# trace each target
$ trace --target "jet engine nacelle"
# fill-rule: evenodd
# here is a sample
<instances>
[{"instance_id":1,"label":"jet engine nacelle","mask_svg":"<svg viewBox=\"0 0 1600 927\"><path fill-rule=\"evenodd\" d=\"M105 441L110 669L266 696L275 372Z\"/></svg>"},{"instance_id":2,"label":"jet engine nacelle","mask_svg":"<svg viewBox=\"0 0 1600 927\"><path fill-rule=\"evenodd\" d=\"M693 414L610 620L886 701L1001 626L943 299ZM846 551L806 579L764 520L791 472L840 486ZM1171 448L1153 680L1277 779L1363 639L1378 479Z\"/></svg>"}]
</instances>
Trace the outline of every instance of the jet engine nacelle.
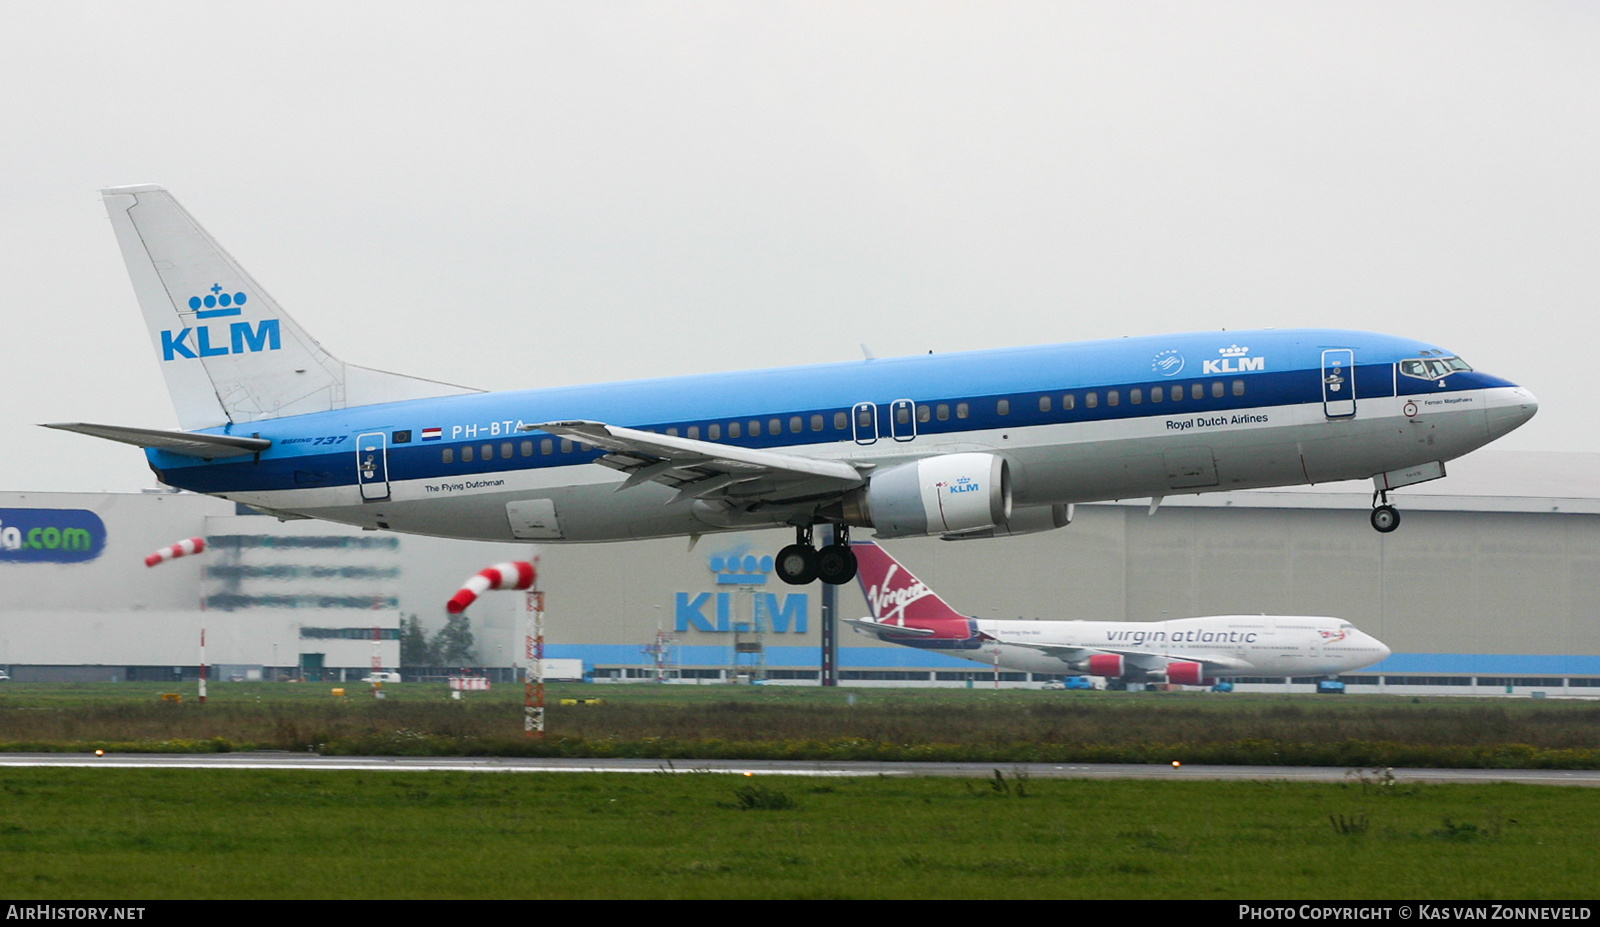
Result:
<instances>
[{"instance_id":1,"label":"jet engine nacelle","mask_svg":"<svg viewBox=\"0 0 1600 927\"><path fill-rule=\"evenodd\" d=\"M853 491L843 500L842 513L847 525L873 528L878 538L892 538L967 533L1007 524L1013 508L1008 464L1004 458L990 453L960 453L922 459L873 473L865 487Z\"/></svg>"},{"instance_id":2,"label":"jet engine nacelle","mask_svg":"<svg viewBox=\"0 0 1600 927\"><path fill-rule=\"evenodd\" d=\"M1087 660L1087 673L1090 675L1113 678L1119 678L1123 676L1125 671L1125 662L1123 656L1119 654L1093 654Z\"/></svg>"},{"instance_id":3,"label":"jet engine nacelle","mask_svg":"<svg viewBox=\"0 0 1600 927\"><path fill-rule=\"evenodd\" d=\"M1189 661L1174 661L1167 664L1166 671L1167 681L1172 684L1187 685L1200 685L1204 683L1203 667L1201 663Z\"/></svg>"},{"instance_id":4,"label":"jet engine nacelle","mask_svg":"<svg viewBox=\"0 0 1600 927\"><path fill-rule=\"evenodd\" d=\"M1041 506L1015 506L1005 522L994 527L959 533L944 534L940 539L948 541L1025 535L1058 529L1067 526L1072 518L1072 506L1064 504Z\"/></svg>"}]
</instances>

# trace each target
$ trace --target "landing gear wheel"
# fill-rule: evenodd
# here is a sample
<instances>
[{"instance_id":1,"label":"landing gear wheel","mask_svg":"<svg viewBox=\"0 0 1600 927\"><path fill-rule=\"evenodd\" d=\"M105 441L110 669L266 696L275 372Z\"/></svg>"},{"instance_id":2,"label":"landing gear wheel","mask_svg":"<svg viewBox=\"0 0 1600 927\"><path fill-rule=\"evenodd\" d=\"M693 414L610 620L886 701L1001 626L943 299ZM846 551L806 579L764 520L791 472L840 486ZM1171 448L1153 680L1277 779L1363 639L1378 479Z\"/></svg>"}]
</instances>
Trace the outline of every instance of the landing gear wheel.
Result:
<instances>
[{"instance_id":1,"label":"landing gear wheel","mask_svg":"<svg viewBox=\"0 0 1600 927\"><path fill-rule=\"evenodd\" d=\"M797 543L786 547L779 551L774 561L775 570L780 579L791 585L806 585L817 579L819 554L809 546Z\"/></svg>"},{"instance_id":2,"label":"landing gear wheel","mask_svg":"<svg viewBox=\"0 0 1600 927\"><path fill-rule=\"evenodd\" d=\"M1372 527L1380 533L1386 533L1393 532L1399 526L1401 519L1400 513L1392 505L1384 504L1373 508L1370 518Z\"/></svg>"},{"instance_id":3,"label":"landing gear wheel","mask_svg":"<svg viewBox=\"0 0 1600 927\"><path fill-rule=\"evenodd\" d=\"M843 544L833 544L825 547L817 554L816 565L816 577L831 585L840 585L850 582L857 574L858 565L856 556L848 546Z\"/></svg>"}]
</instances>

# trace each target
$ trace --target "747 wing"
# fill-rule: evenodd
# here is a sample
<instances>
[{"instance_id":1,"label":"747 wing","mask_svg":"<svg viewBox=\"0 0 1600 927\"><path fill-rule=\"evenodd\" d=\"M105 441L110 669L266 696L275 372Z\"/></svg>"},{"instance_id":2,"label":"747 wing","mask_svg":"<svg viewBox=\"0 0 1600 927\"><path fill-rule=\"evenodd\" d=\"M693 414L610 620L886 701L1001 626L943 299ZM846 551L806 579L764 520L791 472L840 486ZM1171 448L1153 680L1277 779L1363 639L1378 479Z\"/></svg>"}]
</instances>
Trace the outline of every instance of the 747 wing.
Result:
<instances>
[{"instance_id":1,"label":"747 wing","mask_svg":"<svg viewBox=\"0 0 1600 927\"><path fill-rule=\"evenodd\" d=\"M1236 671L1249 668L1249 664L1245 661L1213 653L1201 655L1191 655L1169 652L1162 653L1115 647L1083 647L1061 644L1052 644L1029 641L999 639L1002 643L1034 649L1061 660L1068 664L1080 662L1095 654L1120 654L1128 663L1149 671L1158 671L1171 661L1182 661L1199 663L1209 670Z\"/></svg>"}]
</instances>

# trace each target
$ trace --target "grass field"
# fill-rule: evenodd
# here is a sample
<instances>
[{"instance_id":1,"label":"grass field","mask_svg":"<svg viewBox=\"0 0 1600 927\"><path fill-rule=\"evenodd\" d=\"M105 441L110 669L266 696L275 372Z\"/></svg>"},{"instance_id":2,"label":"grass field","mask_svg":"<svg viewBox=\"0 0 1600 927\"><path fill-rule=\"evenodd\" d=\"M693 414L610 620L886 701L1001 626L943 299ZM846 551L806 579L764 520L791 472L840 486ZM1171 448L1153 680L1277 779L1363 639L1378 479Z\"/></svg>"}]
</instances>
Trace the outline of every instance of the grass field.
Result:
<instances>
[{"instance_id":1,"label":"grass field","mask_svg":"<svg viewBox=\"0 0 1600 927\"><path fill-rule=\"evenodd\" d=\"M1600 828L1600 790L1507 785L1409 785L1356 769L1343 783L1026 780L1004 763L1064 756L1160 762L1313 762L1333 766L1414 765L1600 765L1600 706L1583 702L1131 693L654 686L553 686L549 692L551 738L541 747L521 736L522 689L513 685L453 701L442 686L400 684L376 701L365 688L274 684L213 684L208 704L162 702L167 685L89 684L0 686L0 749L184 751L282 749L331 753L559 753L594 756L772 756L994 760L990 779L740 777L720 774L594 774L21 768L0 770L0 894L19 899L318 898L841 898L1518 899L1591 897L1600 878L1592 837ZM605 698L605 704L559 706L561 697ZM1411 762L1343 761L1378 754L1411 758Z\"/></svg>"},{"instance_id":2,"label":"grass field","mask_svg":"<svg viewBox=\"0 0 1600 927\"><path fill-rule=\"evenodd\" d=\"M990 780L766 777L756 779L714 774L476 774L441 772L289 772L247 770L7 769L0 772L0 894L13 899L328 898L851 898L1519 899L1592 897L1600 872L1592 846L1600 821L1600 790L1499 785L1385 785L1374 779L1339 784L1030 780L1001 775Z\"/></svg>"},{"instance_id":3,"label":"grass field","mask_svg":"<svg viewBox=\"0 0 1600 927\"><path fill-rule=\"evenodd\" d=\"M452 700L443 685L403 684L386 688L383 701L372 698L368 687L352 684L336 699L329 684L213 683L208 705L195 704L192 683L182 705L161 701L163 686L145 683L54 685L13 683L0 688L0 750L185 751L275 749L341 754L630 756L634 757L943 760L994 762L1170 762L1352 766L1563 767L1600 768L1600 703L1556 700L1172 693L1049 692L1034 690L885 689L723 686L550 686L547 742L522 737L522 687L506 686ZM606 703L562 706L562 697L600 698Z\"/></svg>"}]
</instances>

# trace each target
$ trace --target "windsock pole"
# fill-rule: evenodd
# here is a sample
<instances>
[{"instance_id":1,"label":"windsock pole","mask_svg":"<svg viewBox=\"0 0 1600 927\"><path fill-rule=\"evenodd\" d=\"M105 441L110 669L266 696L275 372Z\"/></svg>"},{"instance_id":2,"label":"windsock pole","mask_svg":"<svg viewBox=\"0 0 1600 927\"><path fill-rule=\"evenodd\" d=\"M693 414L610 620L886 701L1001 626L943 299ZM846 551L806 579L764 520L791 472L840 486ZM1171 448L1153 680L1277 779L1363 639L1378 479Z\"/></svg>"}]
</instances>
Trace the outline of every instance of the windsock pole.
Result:
<instances>
[{"instance_id":1,"label":"windsock pole","mask_svg":"<svg viewBox=\"0 0 1600 927\"><path fill-rule=\"evenodd\" d=\"M537 578L535 562L517 561L487 567L468 579L447 604L447 611L453 615L460 614L484 592L493 589L526 591L525 684L525 736L544 738L543 629L543 593L534 588Z\"/></svg>"},{"instance_id":2,"label":"windsock pole","mask_svg":"<svg viewBox=\"0 0 1600 927\"><path fill-rule=\"evenodd\" d=\"M525 683L525 737L545 739L544 671L543 664L544 642L543 630L544 593L535 589L529 589L526 594Z\"/></svg>"}]
</instances>

